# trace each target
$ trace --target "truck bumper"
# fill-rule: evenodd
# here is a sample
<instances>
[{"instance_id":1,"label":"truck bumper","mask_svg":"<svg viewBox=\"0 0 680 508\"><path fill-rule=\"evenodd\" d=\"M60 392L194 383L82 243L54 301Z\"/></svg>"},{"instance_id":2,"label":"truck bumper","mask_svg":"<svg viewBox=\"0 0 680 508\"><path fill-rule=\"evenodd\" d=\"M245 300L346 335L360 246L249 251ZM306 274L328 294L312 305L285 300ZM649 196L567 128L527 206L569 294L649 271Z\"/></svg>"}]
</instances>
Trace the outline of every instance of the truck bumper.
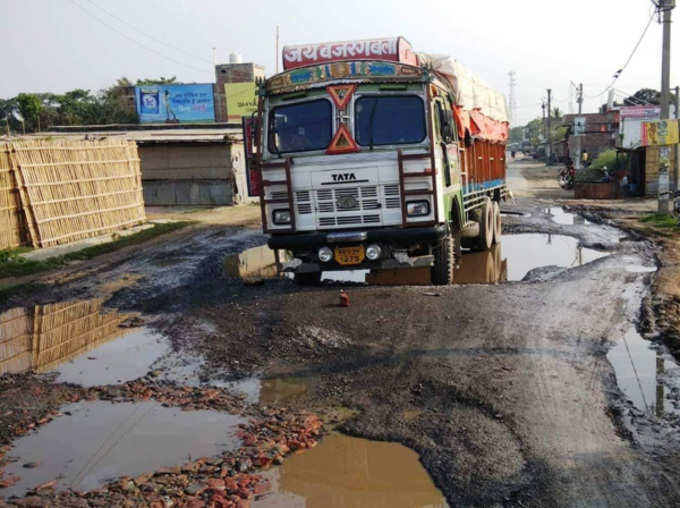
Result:
<instances>
[{"instance_id":1,"label":"truck bumper","mask_svg":"<svg viewBox=\"0 0 680 508\"><path fill-rule=\"evenodd\" d=\"M337 231L291 234L281 234L271 236L267 245L272 249L283 249L290 250L319 247L327 245L366 243L393 244L407 246L420 242L433 243L445 236L448 232L445 224L426 227L370 229L346 231ZM346 235L344 240L342 234Z\"/></svg>"}]
</instances>

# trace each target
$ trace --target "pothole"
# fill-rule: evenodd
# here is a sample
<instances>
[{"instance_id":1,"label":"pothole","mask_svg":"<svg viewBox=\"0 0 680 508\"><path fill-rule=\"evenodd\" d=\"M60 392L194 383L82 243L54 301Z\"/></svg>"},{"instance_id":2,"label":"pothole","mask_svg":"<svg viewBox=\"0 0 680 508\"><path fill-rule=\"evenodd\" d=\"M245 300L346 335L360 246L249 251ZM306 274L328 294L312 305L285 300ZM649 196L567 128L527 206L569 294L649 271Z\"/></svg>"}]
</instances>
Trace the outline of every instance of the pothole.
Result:
<instances>
[{"instance_id":1,"label":"pothole","mask_svg":"<svg viewBox=\"0 0 680 508\"><path fill-rule=\"evenodd\" d=\"M336 434L330 434L316 447L302 454L291 457L281 466L265 473L272 485L272 492L253 503L253 508L269 508L287 506L322 506L327 508L357 506L374 507L381 506L394 508L429 507L444 507L448 506L442 493L438 490L421 464L415 452L397 443L379 442Z\"/></svg>"},{"instance_id":2,"label":"pothole","mask_svg":"<svg viewBox=\"0 0 680 508\"><path fill-rule=\"evenodd\" d=\"M242 443L236 435L239 423L245 423L245 418L225 413L205 410L189 411L165 407L156 402L128 403L112 403L100 401L92 401L67 405L62 408L63 415L42 426L37 432L16 440L10 454L18 460L7 465L4 476L18 477L17 483L2 491L3 496L24 496L28 490L49 481L56 480L58 489L90 490L123 475L134 476L168 466L184 463L192 458L213 455L238 448Z\"/></svg>"},{"instance_id":3,"label":"pothole","mask_svg":"<svg viewBox=\"0 0 680 508\"><path fill-rule=\"evenodd\" d=\"M676 387L669 387L666 383L669 371L677 373L678 365L663 350L662 346L656 346L641 337L633 327L607 352L607 358L614 369L618 386L625 396L639 412L659 418L671 415L680 416L680 390Z\"/></svg>"},{"instance_id":4,"label":"pothole","mask_svg":"<svg viewBox=\"0 0 680 508\"><path fill-rule=\"evenodd\" d=\"M18 307L0 314L0 374L34 370L39 372L56 371L58 381L90 386L125 382L144 375L154 361L169 351L169 344L158 334L147 328L129 328L125 325L134 316L115 312L104 312L101 299L68 301L31 307Z\"/></svg>"},{"instance_id":5,"label":"pothole","mask_svg":"<svg viewBox=\"0 0 680 508\"><path fill-rule=\"evenodd\" d=\"M581 246L579 240L570 236L539 233L523 233L519 234L504 235L500 244L494 245L490 250L479 252L466 250L454 278L455 283L491 283L522 280L532 269L549 266L567 268L579 266L608 255L608 253ZM329 282L364 283L379 285L404 284L430 284L430 268L422 268L383 270L372 272L366 270L322 271L322 280ZM273 251L266 246L260 246L225 258L225 270L230 276L246 280L276 277L276 266Z\"/></svg>"},{"instance_id":6,"label":"pothole","mask_svg":"<svg viewBox=\"0 0 680 508\"><path fill-rule=\"evenodd\" d=\"M592 223L579 214L567 212L561 207L551 207L544 210L545 213L551 217L552 222L562 225L590 225Z\"/></svg>"},{"instance_id":7,"label":"pothole","mask_svg":"<svg viewBox=\"0 0 680 508\"><path fill-rule=\"evenodd\" d=\"M456 283L494 283L506 281L518 281L523 279L531 270L542 267L553 266L568 268L579 266L608 255L608 253L581 246L579 240L569 236L538 233L525 233L521 234L504 235L500 244L495 245L489 250L480 252L470 251L465 252L460 265L460 269L456 271L454 278Z\"/></svg>"}]
</instances>

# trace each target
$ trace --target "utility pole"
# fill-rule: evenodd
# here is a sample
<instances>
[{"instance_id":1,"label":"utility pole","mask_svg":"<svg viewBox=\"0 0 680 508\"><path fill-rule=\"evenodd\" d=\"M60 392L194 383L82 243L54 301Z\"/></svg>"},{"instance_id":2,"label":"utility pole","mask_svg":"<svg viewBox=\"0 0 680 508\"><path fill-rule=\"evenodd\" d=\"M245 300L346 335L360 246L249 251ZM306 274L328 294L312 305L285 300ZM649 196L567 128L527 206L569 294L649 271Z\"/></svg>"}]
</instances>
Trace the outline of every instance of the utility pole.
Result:
<instances>
[{"instance_id":1,"label":"utility pole","mask_svg":"<svg viewBox=\"0 0 680 508\"><path fill-rule=\"evenodd\" d=\"M661 98L660 102L661 110L661 120L669 120L670 114L670 74L671 32L671 12L675 5L675 0L658 0L657 5L658 12L662 15L663 35L661 85ZM658 213L669 213L669 203L668 168L660 166L658 176Z\"/></svg>"},{"instance_id":2,"label":"utility pole","mask_svg":"<svg viewBox=\"0 0 680 508\"><path fill-rule=\"evenodd\" d=\"M276 36L275 50L276 74L278 74L279 70L279 25L276 25Z\"/></svg>"},{"instance_id":3,"label":"utility pole","mask_svg":"<svg viewBox=\"0 0 680 508\"><path fill-rule=\"evenodd\" d=\"M551 89L547 89L547 135L548 144L547 145L546 156L547 162L549 165L551 161L552 151L552 144L551 121L552 116L551 101Z\"/></svg>"},{"instance_id":4,"label":"utility pole","mask_svg":"<svg viewBox=\"0 0 680 508\"><path fill-rule=\"evenodd\" d=\"M677 192L678 188L678 178L680 174L680 144L675 144L674 151L674 161L673 186L672 190ZM680 122L680 86L675 86L675 118Z\"/></svg>"},{"instance_id":5,"label":"utility pole","mask_svg":"<svg viewBox=\"0 0 680 508\"><path fill-rule=\"evenodd\" d=\"M516 75L515 71L509 71L509 91L510 89L509 99L510 124L511 126L516 119L516 102L515 95L516 79Z\"/></svg>"},{"instance_id":6,"label":"utility pole","mask_svg":"<svg viewBox=\"0 0 680 508\"><path fill-rule=\"evenodd\" d=\"M547 138L546 133L546 117L545 112L546 106L545 99L542 99L542 105L541 103L542 113L542 122L541 124L543 139L544 144Z\"/></svg>"},{"instance_id":7,"label":"utility pole","mask_svg":"<svg viewBox=\"0 0 680 508\"><path fill-rule=\"evenodd\" d=\"M576 154L574 162L576 171L581 169L582 136L583 135L576 135ZM582 114L583 96L583 85L584 84L580 83L577 90L578 92L577 98L578 108L578 112L579 118Z\"/></svg>"}]
</instances>

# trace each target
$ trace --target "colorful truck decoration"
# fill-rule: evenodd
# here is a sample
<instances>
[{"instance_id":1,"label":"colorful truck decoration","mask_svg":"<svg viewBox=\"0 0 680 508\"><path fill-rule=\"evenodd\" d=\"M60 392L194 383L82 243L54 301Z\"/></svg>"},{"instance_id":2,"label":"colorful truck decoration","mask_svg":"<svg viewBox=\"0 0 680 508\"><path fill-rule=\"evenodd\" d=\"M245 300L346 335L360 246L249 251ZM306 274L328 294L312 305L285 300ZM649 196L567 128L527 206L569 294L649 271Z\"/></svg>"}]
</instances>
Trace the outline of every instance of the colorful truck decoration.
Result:
<instances>
[{"instance_id":1,"label":"colorful truck decoration","mask_svg":"<svg viewBox=\"0 0 680 508\"><path fill-rule=\"evenodd\" d=\"M357 269L385 269L429 266L434 284L451 284L463 245L486 250L501 237L500 201L510 196L505 180L505 146L508 135L508 121L504 97L450 57L415 54L404 37L283 47L284 71L259 84L258 113L244 122L251 187L259 192L264 232L269 233L269 248L289 250L293 259L284 269L294 272L296 280L303 283L319 282L322 271Z\"/></svg>"}]
</instances>

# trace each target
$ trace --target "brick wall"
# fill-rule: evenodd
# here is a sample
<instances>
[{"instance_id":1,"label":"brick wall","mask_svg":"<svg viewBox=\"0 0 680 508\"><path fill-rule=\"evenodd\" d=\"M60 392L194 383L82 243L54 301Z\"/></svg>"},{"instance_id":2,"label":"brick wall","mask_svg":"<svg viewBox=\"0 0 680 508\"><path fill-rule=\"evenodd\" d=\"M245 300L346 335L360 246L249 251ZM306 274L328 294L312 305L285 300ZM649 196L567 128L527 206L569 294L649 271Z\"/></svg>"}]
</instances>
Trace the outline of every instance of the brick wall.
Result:
<instances>
[{"instance_id":1,"label":"brick wall","mask_svg":"<svg viewBox=\"0 0 680 508\"><path fill-rule=\"evenodd\" d=\"M255 81L256 78L265 78L264 67L251 63L236 63L234 64L221 64L215 66L215 90L214 94L215 106L215 116L217 122L227 122L228 118L227 105L224 85L227 83L250 82Z\"/></svg>"}]
</instances>

